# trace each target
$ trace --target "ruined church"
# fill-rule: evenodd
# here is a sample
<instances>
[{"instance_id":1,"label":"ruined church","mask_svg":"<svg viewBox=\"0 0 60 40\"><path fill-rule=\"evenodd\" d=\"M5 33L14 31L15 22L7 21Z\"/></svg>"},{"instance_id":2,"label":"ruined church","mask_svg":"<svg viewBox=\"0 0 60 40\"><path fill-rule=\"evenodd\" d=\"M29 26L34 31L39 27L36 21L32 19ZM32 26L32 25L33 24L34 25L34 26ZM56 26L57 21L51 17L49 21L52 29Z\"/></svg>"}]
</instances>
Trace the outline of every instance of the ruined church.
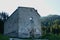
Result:
<instances>
[{"instance_id":1,"label":"ruined church","mask_svg":"<svg viewBox=\"0 0 60 40\"><path fill-rule=\"evenodd\" d=\"M5 35L13 37L25 38L34 37L40 37L41 35L41 29L40 16L38 13L36 9L28 7L18 7L7 20L4 24L4 35Z\"/></svg>"}]
</instances>

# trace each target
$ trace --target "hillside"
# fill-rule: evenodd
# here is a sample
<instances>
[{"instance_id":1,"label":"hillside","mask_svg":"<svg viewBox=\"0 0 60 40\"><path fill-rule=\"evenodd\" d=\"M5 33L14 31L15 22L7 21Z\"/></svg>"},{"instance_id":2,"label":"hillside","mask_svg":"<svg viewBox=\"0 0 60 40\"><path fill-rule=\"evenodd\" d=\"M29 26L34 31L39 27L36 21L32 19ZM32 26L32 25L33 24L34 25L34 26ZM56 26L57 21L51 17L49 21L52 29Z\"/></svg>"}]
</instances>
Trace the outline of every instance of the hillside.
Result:
<instances>
[{"instance_id":1,"label":"hillside","mask_svg":"<svg viewBox=\"0 0 60 40\"><path fill-rule=\"evenodd\" d=\"M50 26L53 25L53 21L58 20L60 20L60 16L58 15L48 15L50 16L42 17L41 16L41 21L42 25L46 26ZM51 25L48 24L51 23Z\"/></svg>"},{"instance_id":2,"label":"hillside","mask_svg":"<svg viewBox=\"0 0 60 40\"><path fill-rule=\"evenodd\" d=\"M42 17L41 16L41 21L42 31L43 35L42 38L46 38L50 40L58 40L56 39L60 40L60 16L58 15L48 15L50 16Z\"/></svg>"}]
</instances>

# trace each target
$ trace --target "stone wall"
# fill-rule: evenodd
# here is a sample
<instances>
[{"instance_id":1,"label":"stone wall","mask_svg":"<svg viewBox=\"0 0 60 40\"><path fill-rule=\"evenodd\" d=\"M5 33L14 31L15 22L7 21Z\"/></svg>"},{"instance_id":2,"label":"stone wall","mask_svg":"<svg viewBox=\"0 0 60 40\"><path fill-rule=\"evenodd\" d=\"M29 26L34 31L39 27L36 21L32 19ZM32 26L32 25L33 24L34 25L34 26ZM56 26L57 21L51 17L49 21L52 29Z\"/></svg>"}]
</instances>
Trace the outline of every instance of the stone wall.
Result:
<instances>
[{"instance_id":1,"label":"stone wall","mask_svg":"<svg viewBox=\"0 0 60 40\"><path fill-rule=\"evenodd\" d=\"M24 7L18 9L19 11L18 12L19 12L19 34L18 35L19 35L19 37L26 37L26 36L29 37L30 36L30 33L29 33L31 31L32 28L36 30L34 33L35 35L34 36L36 37L37 36L38 37L38 36L41 36L41 24L40 24L40 15L38 15L38 12L34 8L23 8ZM30 22L30 18L33 18L33 21L34 23L32 23ZM25 35L23 33L27 34L25 36L22 36L22 35ZM37 36L37 35L39 35ZM34 27L34 28L33 27ZM38 31L39 31L39 32Z\"/></svg>"},{"instance_id":2,"label":"stone wall","mask_svg":"<svg viewBox=\"0 0 60 40\"><path fill-rule=\"evenodd\" d=\"M18 12L16 10L8 19L4 24L4 35L12 36L17 35L16 33L18 33ZM13 35L13 34L14 34L15 35Z\"/></svg>"},{"instance_id":3,"label":"stone wall","mask_svg":"<svg viewBox=\"0 0 60 40\"><path fill-rule=\"evenodd\" d=\"M41 36L41 30L40 17L36 10L33 8L22 7L18 7L17 10L14 11L14 12L10 17L4 24L4 34L9 36L20 37L25 38L26 37L30 37L32 32L30 31L36 30L33 32L34 34L33 33L34 37L38 37ZM32 21L32 22L31 23L31 21Z\"/></svg>"}]
</instances>

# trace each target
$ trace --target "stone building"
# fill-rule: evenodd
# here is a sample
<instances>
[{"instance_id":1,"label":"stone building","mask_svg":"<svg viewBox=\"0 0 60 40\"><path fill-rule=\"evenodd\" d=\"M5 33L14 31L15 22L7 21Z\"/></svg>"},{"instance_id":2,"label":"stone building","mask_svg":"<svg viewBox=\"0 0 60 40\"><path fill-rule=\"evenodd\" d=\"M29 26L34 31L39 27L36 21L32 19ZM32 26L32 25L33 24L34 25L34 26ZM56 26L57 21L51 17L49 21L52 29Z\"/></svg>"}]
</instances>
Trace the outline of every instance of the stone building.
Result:
<instances>
[{"instance_id":1,"label":"stone building","mask_svg":"<svg viewBox=\"0 0 60 40\"><path fill-rule=\"evenodd\" d=\"M41 36L41 27L40 20L40 16L37 11L38 10L33 9L35 8L25 7L18 7L8 19L4 24L4 35L7 35L13 37L26 38L33 37L37 37Z\"/></svg>"}]
</instances>

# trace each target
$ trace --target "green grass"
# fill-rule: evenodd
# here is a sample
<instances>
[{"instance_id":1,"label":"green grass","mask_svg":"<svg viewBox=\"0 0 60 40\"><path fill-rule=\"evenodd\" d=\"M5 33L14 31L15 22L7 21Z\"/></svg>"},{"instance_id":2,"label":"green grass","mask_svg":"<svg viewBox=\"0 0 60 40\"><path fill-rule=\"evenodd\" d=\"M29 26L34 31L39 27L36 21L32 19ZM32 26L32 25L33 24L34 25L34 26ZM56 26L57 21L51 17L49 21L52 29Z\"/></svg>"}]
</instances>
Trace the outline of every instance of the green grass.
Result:
<instances>
[{"instance_id":1,"label":"green grass","mask_svg":"<svg viewBox=\"0 0 60 40\"><path fill-rule=\"evenodd\" d=\"M7 36L3 36L5 35L0 34L0 40L9 40L9 37Z\"/></svg>"},{"instance_id":2,"label":"green grass","mask_svg":"<svg viewBox=\"0 0 60 40\"><path fill-rule=\"evenodd\" d=\"M54 40L60 40L60 35L56 34L46 34L42 36L42 39Z\"/></svg>"},{"instance_id":3,"label":"green grass","mask_svg":"<svg viewBox=\"0 0 60 40\"><path fill-rule=\"evenodd\" d=\"M42 36L41 39L45 39L52 40L60 40L60 34L46 34ZM3 36L5 35L0 34L0 40L9 40L9 37L7 36ZM30 40L32 39L27 39Z\"/></svg>"}]
</instances>

